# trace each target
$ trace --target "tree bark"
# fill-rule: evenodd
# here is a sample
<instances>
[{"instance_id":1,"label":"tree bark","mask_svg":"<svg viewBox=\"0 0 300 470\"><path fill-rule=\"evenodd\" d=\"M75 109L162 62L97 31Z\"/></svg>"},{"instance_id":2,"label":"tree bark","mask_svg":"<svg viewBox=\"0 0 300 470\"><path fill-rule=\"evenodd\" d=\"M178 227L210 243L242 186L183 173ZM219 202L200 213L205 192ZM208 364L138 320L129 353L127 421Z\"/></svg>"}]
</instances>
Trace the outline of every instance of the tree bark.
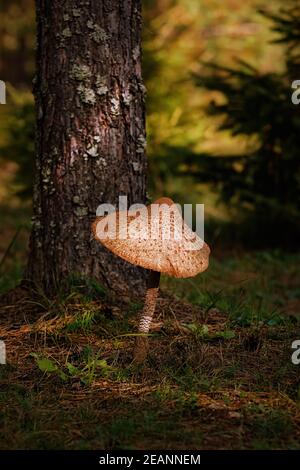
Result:
<instances>
[{"instance_id":1,"label":"tree bark","mask_svg":"<svg viewBox=\"0 0 300 470\"><path fill-rule=\"evenodd\" d=\"M141 75L141 0L89 0L75 2L71 0L36 0L37 16L37 74L34 87L37 115L36 181L34 192L34 213L28 264L25 277L43 288L44 292L51 295L60 286L62 281L72 274L95 278L111 288L123 292L129 289L140 289L144 284L145 277L143 271L123 261L110 253L92 238L91 223L95 219L97 206L103 202L117 205L119 195L127 195L129 204L145 202L146 173L144 88Z\"/></svg>"}]
</instances>

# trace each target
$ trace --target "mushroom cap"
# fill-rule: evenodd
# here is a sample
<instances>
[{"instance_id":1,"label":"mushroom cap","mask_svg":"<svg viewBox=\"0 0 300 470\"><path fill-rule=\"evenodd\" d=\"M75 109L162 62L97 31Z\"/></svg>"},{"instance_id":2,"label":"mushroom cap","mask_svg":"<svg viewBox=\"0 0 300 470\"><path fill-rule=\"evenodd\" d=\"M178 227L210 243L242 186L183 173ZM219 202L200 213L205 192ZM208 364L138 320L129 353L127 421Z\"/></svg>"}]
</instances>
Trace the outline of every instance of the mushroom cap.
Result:
<instances>
[{"instance_id":1,"label":"mushroom cap","mask_svg":"<svg viewBox=\"0 0 300 470\"><path fill-rule=\"evenodd\" d=\"M155 271L167 274L174 277L181 278L192 277L208 268L210 248L184 221L175 203L170 198L161 198L148 206L144 206L139 210L117 211L103 217L98 217L92 225L94 237L112 252L130 263Z\"/></svg>"}]
</instances>

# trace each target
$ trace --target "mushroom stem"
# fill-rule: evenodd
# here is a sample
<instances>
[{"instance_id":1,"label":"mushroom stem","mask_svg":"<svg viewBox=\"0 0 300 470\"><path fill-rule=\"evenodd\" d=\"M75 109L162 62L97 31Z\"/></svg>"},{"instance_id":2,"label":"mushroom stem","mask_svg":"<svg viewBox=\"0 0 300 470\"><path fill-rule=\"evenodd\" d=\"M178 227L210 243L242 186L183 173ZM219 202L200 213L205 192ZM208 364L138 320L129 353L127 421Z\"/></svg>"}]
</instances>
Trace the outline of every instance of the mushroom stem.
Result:
<instances>
[{"instance_id":1,"label":"mushroom stem","mask_svg":"<svg viewBox=\"0 0 300 470\"><path fill-rule=\"evenodd\" d=\"M159 287L160 277L160 272L154 271L150 271L148 280L147 281L147 289L146 293L144 306L140 316L138 331L141 335L137 337L135 346L134 355L134 363L139 364L143 362L146 358L149 346L148 340L148 336L142 336L148 334L151 322L154 314Z\"/></svg>"}]
</instances>

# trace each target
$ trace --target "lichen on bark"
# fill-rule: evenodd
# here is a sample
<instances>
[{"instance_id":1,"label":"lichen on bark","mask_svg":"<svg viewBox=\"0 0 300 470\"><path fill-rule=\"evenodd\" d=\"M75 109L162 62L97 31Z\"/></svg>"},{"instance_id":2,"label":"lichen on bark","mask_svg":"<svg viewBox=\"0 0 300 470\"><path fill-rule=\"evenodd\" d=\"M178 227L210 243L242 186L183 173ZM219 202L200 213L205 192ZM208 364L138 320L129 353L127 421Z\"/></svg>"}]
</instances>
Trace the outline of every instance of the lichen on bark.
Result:
<instances>
[{"instance_id":1,"label":"lichen on bark","mask_svg":"<svg viewBox=\"0 0 300 470\"><path fill-rule=\"evenodd\" d=\"M34 224L31 236L29 263L24 277L42 286L45 292L50 293L67 277L74 272L96 279L117 291L138 292L144 285L144 272L117 258L92 239L91 228L98 205L103 202L117 205L119 195L127 195L129 204L145 202L145 189L146 159L145 155L144 94L141 73L140 53L141 41L141 0L129 0L120 4L119 0L103 0L99 8L99 2L78 1L74 7L74 0L50 0L36 0L37 10L37 74L34 86L37 111L36 179L34 195Z\"/></svg>"}]
</instances>

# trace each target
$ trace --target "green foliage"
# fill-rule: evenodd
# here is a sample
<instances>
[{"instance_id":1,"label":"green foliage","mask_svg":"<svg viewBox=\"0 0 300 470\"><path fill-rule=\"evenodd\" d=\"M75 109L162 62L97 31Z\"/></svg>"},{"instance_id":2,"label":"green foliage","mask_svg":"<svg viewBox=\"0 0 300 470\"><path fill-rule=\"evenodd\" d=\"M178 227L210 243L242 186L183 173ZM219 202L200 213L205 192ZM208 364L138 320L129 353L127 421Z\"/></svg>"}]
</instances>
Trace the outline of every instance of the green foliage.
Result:
<instances>
[{"instance_id":1,"label":"green foliage","mask_svg":"<svg viewBox=\"0 0 300 470\"><path fill-rule=\"evenodd\" d=\"M74 320L65 327L66 331L73 332L78 330L80 331L89 332L91 329L95 321L95 311L91 310L88 309L75 315Z\"/></svg>"},{"instance_id":2,"label":"green foliage","mask_svg":"<svg viewBox=\"0 0 300 470\"><path fill-rule=\"evenodd\" d=\"M242 256L238 255L219 261L215 259L211 260L210 269L193 279L174 279L167 277L162 278L162 288L167 288L189 302L200 306L204 310L204 316L214 309L228 313L230 329L224 331L230 331L233 326L247 327L260 325L277 326L296 324L300 319L297 304L300 298L300 292L298 287L300 274L300 255L293 254L289 255L279 250L260 251ZM188 328L204 335L206 331L196 318L190 324ZM287 283L289 279L294 279L295 286L288 287Z\"/></svg>"},{"instance_id":3,"label":"green foliage","mask_svg":"<svg viewBox=\"0 0 300 470\"><path fill-rule=\"evenodd\" d=\"M76 366L67 360L63 367L58 365L52 360L36 353L31 353L31 356L35 358L38 367L41 372L51 374L57 375L61 380L65 381L77 378L85 385L91 385L98 375L103 376L107 376L111 368L104 359L99 359L97 355L95 356L86 348L83 355L84 363Z\"/></svg>"},{"instance_id":4,"label":"green foliage","mask_svg":"<svg viewBox=\"0 0 300 470\"><path fill-rule=\"evenodd\" d=\"M21 281L23 276L24 266L20 263L17 260L13 265L9 272L5 273L0 273L0 294L2 294L14 288Z\"/></svg>"},{"instance_id":5,"label":"green foliage","mask_svg":"<svg viewBox=\"0 0 300 470\"><path fill-rule=\"evenodd\" d=\"M82 297L88 301L92 300L96 300L100 298L105 298L108 294L107 289L94 278L84 278L81 274L75 273L70 276L67 282L68 283L67 290L81 295Z\"/></svg>"},{"instance_id":6,"label":"green foliage","mask_svg":"<svg viewBox=\"0 0 300 470\"><path fill-rule=\"evenodd\" d=\"M104 359L100 359L96 356L94 358L91 354L87 359L86 363L82 368L74 366L71 362L67 362L66 365L70 378L78 378L85 385L91 385L96 378L97 374L103 377L109 375L110 367Z\"/></svg>"},{"instance_id":7,"label":"green foliage","mask_svg":"<svg viewBox=\"0 0 300 470\"><path fill-rule=\"evenodd\" d=\"M35 353L31 353L31 356L35 358L37 365L41 372L42 372L50 374L57 374L61 379L65 381L67 378L66 374L64 373L62 369L58 367L58 366L55 362L48 358L39 355Z\"/></svg>"},{"instance_id":8,"label":"green foliage","mask_svg":"<svg viewBox=\"0 0 300 470\"><path fill-rule=\"evenodd\" d=\"M143 74L148 93L147 100L147 115L148 151L150 167L151 190L158 194L169 193L180 200L189 198L186 188L197 197L200 180L195 174L186 182L178 172L178 163L185 165L185 159L194 154L194 163L203 147L215 145L223 150L225 144L234 145L228 137L216 136L213 128L214 120L205 115L204 107L212 95L204 89L198 90L190 75L199 69L199 60L217 62L232 65L236 55L256 63L259 68L272 64L274 55L269 54L269 47L266 43L271 33L265 28L266 20L261 20L259 27L255 28L257 17L256 9L259 2L255 0L240 2L230 2L226 1L221 4L207 0L167 0L163 1L144 1ZM248 32L248 20L256 30Z\"/></svg>"},{"instance_id":9,"label":"green foliage","mask_svg":"<svg viewBox=\"0 0 300 470\"><path fill-rule=\"evenodd\" d=\"M235 332L231 330L227 330L215 332L209 332L209 330L208 326L204 324L190 323L183 323L183 326L198 338L200 338L207 341L212 340L224 339L225 340L229 339L229 340L235 337Z\"/></svg>"},{"instance_id":10,"label":"green foliage","mask_svg":"<svg viewBox=\"0 0 300 470\"><path fill-rule=\"evenodd\" d=\"M212 183L219 191L221 200L236 207L238 211L251 216L256 223L257 231L256 236L266 229L265 239L275 239L277 243L296 242L300 232L300 172L298 144L298 137L300 130L299 109L291 101L292 90L291 86L292 80L296 77L295 72L299 72L299 41L300 8L294 4L278 15L267 15L274 23L274 30L281 35L278 41L286 45L285 69L282 73L278 72L263 73L244 61L239 61L239 68L227 67L209 64L206 67L206 73L194 77L198 86L219 94L223 98L213 100L207 108L209 115L223 118L218 130L230 131L233 136L246 136L250 137L248 149L242 153L236 152L230 155L202 155L194 163L193 175L205 182Z\"/></svg>"},{"instance_id":11,"label":"green foliage","mask_svg":"<svg viewBox=\"0 0 300 470\"><path fill-rule=\"evenodd\" d=\"M1 22L1 54L0 59L1 79L16 86L23 87L31 81L34 73L35 63L34 57L35 35L35 4L34 0L1 0L0 8Z\"/></svg>"},{"instance_id":12,"label":"green foliage","mask_svg":"<svg viewBox=\"0 0 300 470\"><path fill-rule=\"evenodd\" d=\"M287 3L290 7L282 9L280 14L272 14L269 12L262 10L262 12L265 16L273 21L274 25L273 30L278 33L279 33L280 37L273 41L278 43L289 44L289 52L297 55L297 49L299 49L300 35L300 26L299 7L298 3L294 0L289 0Z\"/></svg>"},{"instance_id":13,"label":"green foliage","mask_svg":"<svg viewBox=\"0 0 300 470\"><path fill-rule=\"evenodd\" d=\"M283 439L287 433L291 433L295 431L294 426L288 411L284 411L279 409L275 409L261 405L250 405L248 408L248 412L251 417L250 426L256 437L254 441L254 448L259 449L265 448L261 444L269 441L269 447L272 440Z\"/></svg>"},{"instance_id":14,"label":"green foliage","mask_svg":"<svg viewBox=\"0 0 300 470\"><path fill-rule=\"evenodd\" d=\"M0 140L0 158L4 161L12 161L16 163L17 167L15 177L12 182L14 192L24 199L32 197L32 191L35 159L34 158L35 132L35 116L33 98L31 92L17 90L8 85L7 90L8 95L7 99L8 103L5 105L5 109L1 109L0 118L1 131Z\"/></svg>"}]
</instances>

